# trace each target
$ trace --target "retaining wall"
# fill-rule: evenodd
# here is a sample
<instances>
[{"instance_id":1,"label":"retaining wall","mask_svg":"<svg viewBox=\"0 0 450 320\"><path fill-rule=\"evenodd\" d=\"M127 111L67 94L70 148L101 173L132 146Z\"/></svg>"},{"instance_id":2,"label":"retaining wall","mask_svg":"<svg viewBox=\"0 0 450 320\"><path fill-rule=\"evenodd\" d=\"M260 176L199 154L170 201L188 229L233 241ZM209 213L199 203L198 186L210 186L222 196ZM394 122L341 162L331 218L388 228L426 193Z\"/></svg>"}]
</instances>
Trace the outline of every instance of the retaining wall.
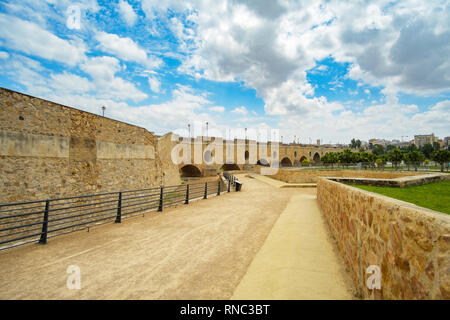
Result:
<instances>
[{"instance_id":1,"label":"retaining wall","mask_svg":"<svg viewBox=\"0 0 450 320\"><path fill-rule=\"evenodd\" d=\"M348 184L365 185L379 186L386 187L403 187L421 185L433 182L437 182L445 180L450 180L450 175L448 174L434 173L436 174L428 174L413 176L401 177L393 179L362 178L336 177L327 177L327 179L334 181Z\"/></svg>"},{"instance_id":2,"label":"retaining wall","mask_svg":"<svg viewBox=\"0 0 450 320\"><path fill-rule=\"evenodd\" d=\"M450 299L450 216L442 213L416 206L412 204L362 190L323 178L319 178L317 186L317 200L334 237L350 274L361 296L366 299ZM371 265L379 266L381 271L381 289L367 289L366 282L369 276L365 270Z\"/></svg>"},{"instance_id":3,"label":"retaining wall","mask_svg":"<svg viewBox=\"0 0 450 320\"><path fill-rule=\"evenodd\" d=\"M156 137L145 129L132 125L2 88L0 88L0 203L38 200L84 194L147 188L161 185L165 182L179 183L178 168L170 168L171 162L163 167L158 152L158 143Z\"/></svg>"},{"instance_id":4,"label":"retaining wall","mask_svg":"<svg viewBox=\"0 0 450 320\"><path fill-rule=\"evenodd\" d=\"M301 170L283 169L279 169L277 173L269 177L288 183L316 183L319 177L358 177L367 178L390 179L420 174L421 173L407 172L394 172L380 171L360 170L362 171L354 170Z\"/></svg>"}]
</instances>

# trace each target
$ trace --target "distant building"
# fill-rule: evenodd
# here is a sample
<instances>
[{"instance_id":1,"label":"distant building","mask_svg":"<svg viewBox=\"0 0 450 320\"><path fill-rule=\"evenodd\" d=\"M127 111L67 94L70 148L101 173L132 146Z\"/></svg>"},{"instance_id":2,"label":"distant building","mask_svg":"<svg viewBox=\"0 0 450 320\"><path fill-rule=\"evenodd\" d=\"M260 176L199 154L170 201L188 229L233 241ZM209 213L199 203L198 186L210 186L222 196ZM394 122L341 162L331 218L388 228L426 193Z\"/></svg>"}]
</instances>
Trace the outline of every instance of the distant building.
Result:
<instances>
[{"instance_id":1,"label":"distant building","mask_svg":"<svg viewBox=\"0 0 450 320\"><path fill-rule=\"evenodd\" d=\"M446 137L444 138L445 148L449 149L450 145L449 147L450 140L450 136L448 137Z\"/></svg>"},{"instance_id":2,"label":"distant building","mask_svg":"<svg viewBox=\"0 0 450 320\"><path fill-rule=\"evenodd\" d=\"M409 141L402 141L396 140L392 140L391 144L399 148L406 147L408 147L414 144L414 142L413 140Z\"/></svg>"},{"instance_id":3,"label":"distant building","mask_svg":"<svg viewBox=\"0 0 450 320\"><path fill-rule=\"evenodd\" d=\"M426 135L415 135L414 138L414 144L415 144L417 148L424 146L424 145L429 143L429 144L433 145L434 142L438 142L437 136L436 138L433 132L432 134Z\"/></svg>"},{"instance_id":4,"label":"distant building","mask_svg":"<svg viewBox=\"0 0 450 320\"><path fill-rule=\"evenodd\" d=\"M389 143L390 145L390 141L383 139L370 139L369 142L369 144L376 145L380 145L384 147L388 145Z\"/></svg>"}]
</instances>

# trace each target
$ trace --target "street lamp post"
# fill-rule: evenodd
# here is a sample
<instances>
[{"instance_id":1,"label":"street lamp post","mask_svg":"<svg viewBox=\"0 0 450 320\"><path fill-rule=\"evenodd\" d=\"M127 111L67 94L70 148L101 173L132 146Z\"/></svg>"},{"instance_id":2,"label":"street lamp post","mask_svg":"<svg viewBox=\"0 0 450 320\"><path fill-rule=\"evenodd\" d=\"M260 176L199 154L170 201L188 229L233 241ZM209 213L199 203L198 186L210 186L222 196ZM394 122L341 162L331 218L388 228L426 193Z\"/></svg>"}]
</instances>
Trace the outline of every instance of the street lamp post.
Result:
<instances>
[{"instance_id":1,"label":"street lamp post","mask_svg":"<svg viewBox=\"0 0 450 320\"><path fill-rule=\"evenodd\" d=\"M102 115L104 118L104 114L106 107L104 106L102 106Z\"/></svg>"}]
</instances>

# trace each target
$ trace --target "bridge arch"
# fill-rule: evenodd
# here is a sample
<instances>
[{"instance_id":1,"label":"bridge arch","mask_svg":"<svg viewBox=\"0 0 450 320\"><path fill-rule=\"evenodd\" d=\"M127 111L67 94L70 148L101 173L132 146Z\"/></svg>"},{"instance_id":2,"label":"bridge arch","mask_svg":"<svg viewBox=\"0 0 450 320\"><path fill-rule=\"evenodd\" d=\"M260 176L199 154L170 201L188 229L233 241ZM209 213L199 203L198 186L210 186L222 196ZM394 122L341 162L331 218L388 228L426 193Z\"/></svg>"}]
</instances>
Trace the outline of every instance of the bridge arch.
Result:
<instances>
[{"instance_id":1,"label":"bridge arch","mask_svg":"<svg viewBox=\"0 0 450 320\"><path fill-rule=\"evenodd\" d=\"M237 164L231 163L233 164L225 164L220 168L223 169L225 171L241 170L239 166Z\"/></svg>"},{"instance_id":2,"label":"bridge arch","mask_svg":"<svg viewBox=\"0 0 450 320\"><path fill-rule=\"evenodd\" d=\"M289 157L285 157L280 161L280 165L283 167L292 167L292 162L290 158Z\"/></svg>"},{"instance_id":3,"label":"bridge arch","mask_svg":"<svg viewBox=\"0 0 450 320\"><path fill-rule=\"evenodd\" d=\"M313 162L316 163L320 163L320 158L321 160L320 154L317 152L316 152L313 157Z\"/></svg>"},{"instance_id":4,"label":"bridge arch","mask_svg":"<svg viewBox=\"0 0 450 320\"><path fill-rule=\"evenodd\" d=\"M180 168L180 173L181 177L201 177L202 175L201 170L197 167L194 165L186 165Z\"/></svg>"}]
</instances>

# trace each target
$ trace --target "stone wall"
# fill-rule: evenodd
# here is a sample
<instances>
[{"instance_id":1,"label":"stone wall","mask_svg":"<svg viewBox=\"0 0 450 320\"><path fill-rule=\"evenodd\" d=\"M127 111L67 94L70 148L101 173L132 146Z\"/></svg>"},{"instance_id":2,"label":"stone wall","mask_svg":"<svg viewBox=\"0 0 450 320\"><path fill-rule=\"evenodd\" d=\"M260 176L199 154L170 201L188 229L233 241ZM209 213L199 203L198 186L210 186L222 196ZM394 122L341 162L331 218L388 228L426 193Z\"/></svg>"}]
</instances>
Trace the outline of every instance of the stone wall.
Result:
<instances>
[{"instance_id":1,"label":"stone wall","mask_svg":"<svg viewBox=\"0 0 450 320\"><path fill-rule=\"evenodd\" d=\"M269 177L285 182L290 183L316 183L319 177L360 177L369 178L388 179L392 179L400 177L416 175L421 173L407 172L394 172L380 171L360 170L362 171L354 170L305 170L279 169L277 173Z\"/></svg>"},{"instance_id":2,"label":"stone wall","mask_svg":"<svg viewBox=\"0 0 450 320\"><path fill-rule=\"evenodd\" d=\"M163 175L163 185L169 186L181 184L181 180L178 165L173 164L171 156L172 150L178 142L174 137L173 133L168 133L158 139L158 149L159 158L161 162L162 171Z\"/></svg>"},{"instance_id":3,"label":"stone wall","mask_svg":"<svg viewBox=\"0 0 450 320\"><path fill-rule=\"evenodd\" d=\"M362 190L323 178L318 178L317 195L319 204L333 236L336 240L349 272L361 296L366 299L450 299L450 216L387 197ZM368 276L366 269L371 265L379 266L381 270L381 289L368 290L366 283Z\"/></svg>"},{"instance_id":4,"label":"stone wall","mask_svg":"<svg viewBox=\"0 0 450 320\"><path fill-rule=\"evenodd\" d=\"M146 188L158 186L166 180L177 181L178 172L169 169L172 163L163 165L157 150L157 139L146 129L26 95L9 90L0 88L0 203L54 198L72 195ZM163 170L169 170L168 176L163 174Z\"/></svg>"},{"instance_id":5,"label":"stone wall","mask_svg":"<svg viewBox=\"0 0 450 320\"><path fill-rule=\"evenodd\" d=\"M445 180L450 180L450 175L446 174L436 173L428 173L428 174L395 178L395 179L366 178L340 177L327 177L328 179L333 181L340 182L348 184L365 185L379 186L386 187L397 187L402 188L404 187L421 185L433 182L437 182Z\"/></svg>"}]
</instances>

